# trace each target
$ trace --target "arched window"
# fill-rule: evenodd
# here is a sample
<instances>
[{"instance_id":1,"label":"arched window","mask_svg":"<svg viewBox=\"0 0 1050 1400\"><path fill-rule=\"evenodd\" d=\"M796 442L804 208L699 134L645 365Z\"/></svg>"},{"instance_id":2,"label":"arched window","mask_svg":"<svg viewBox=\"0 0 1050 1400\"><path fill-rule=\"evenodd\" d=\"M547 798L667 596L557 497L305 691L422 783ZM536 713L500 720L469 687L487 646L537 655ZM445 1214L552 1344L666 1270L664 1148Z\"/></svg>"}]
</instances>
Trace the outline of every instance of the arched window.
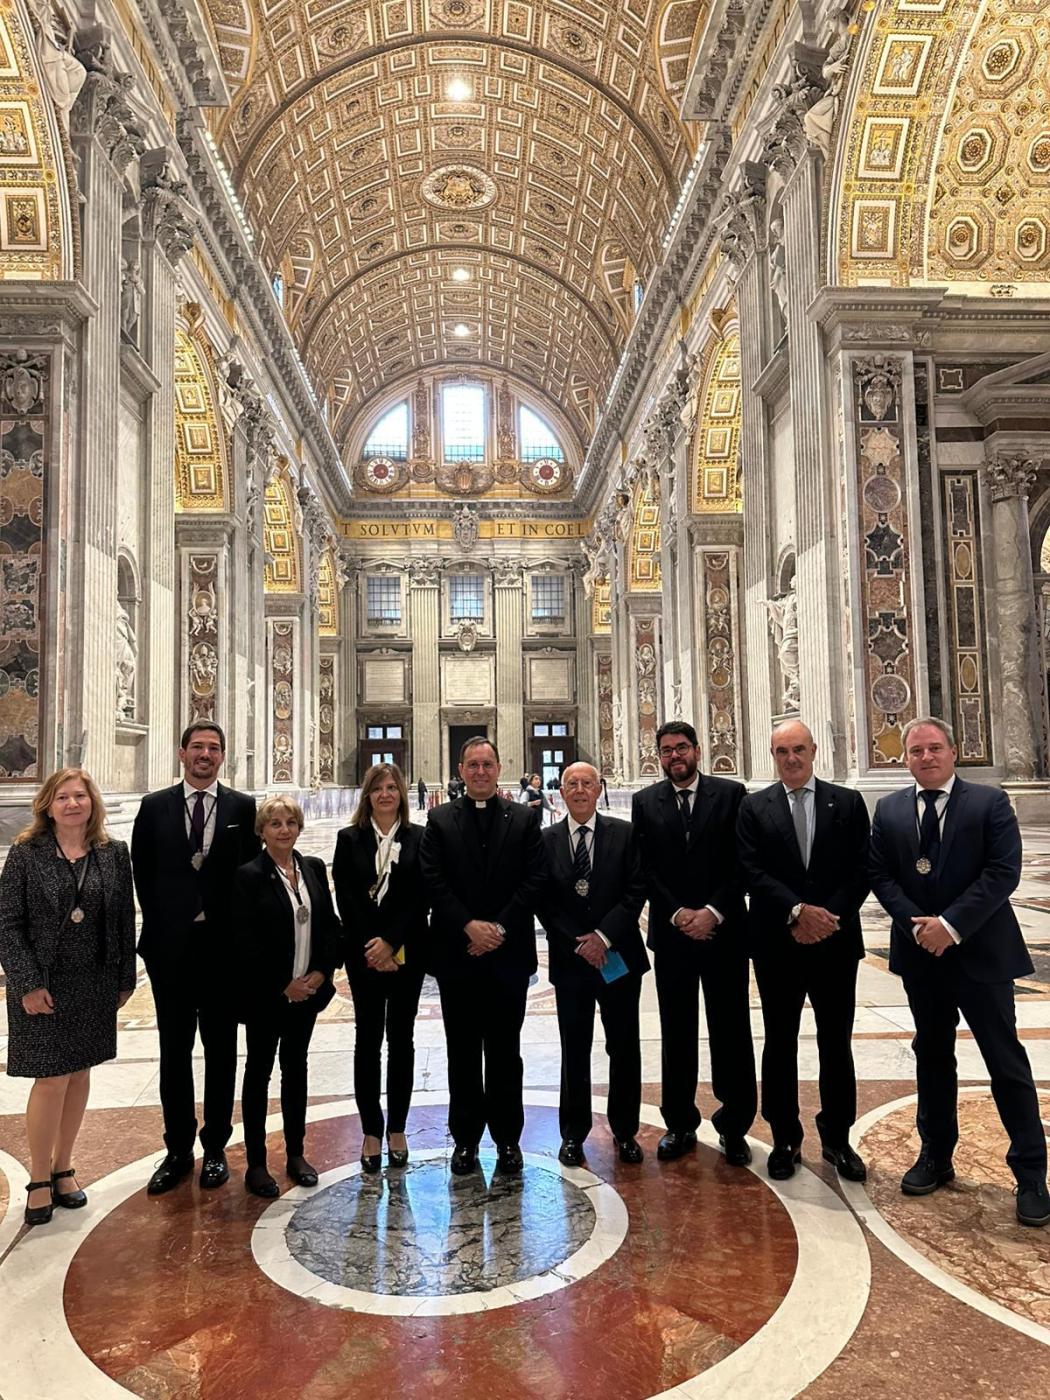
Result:
<instances>
[{"instance_id":1,"label":"arched window","mask_svg":"<svg viewBox=\"0 0 1050 1400\"><path fill-rule=\"evenodd\" d=\"M398 460L407 459L409 439L409 416L408 403L406 399L386 412L375 425L364 447L364 457L386 457Z\"/></svg>"},{"instance_id":2,"label":"arched window","mask_svg":"<svg viewBox=\"0 0 1050 1400\"><path fill-rule=\"evenodd\" d=\"M633 285L633 308L636 315L639 311L643 302L645 293L645 287L642 280L636 278Z\"/></svg>"},{"instance_id":3,"label":"arched window","mask_svg":"<svg viewBox=\"0 0 1050 1400\"><path fill-rule=\"evenodd\" d=\"M446 462L468 461L473 462L484 462L486 450L486 405L484 388L479 385L446 384L442 388L442 409L443 455Z\"/></svg>"},{"instance_id":4,"label":"arched window","mask_svg":"<svg viewBox=\"0 0 1050 1400\"><path fill-rule=\"evenodd\" d=\"M273 273L271 284L273 293L279 305L284 309L284 296L285 288L283 275L279 270Z\"/></svg>"},{"instance_id":5,"label":"arched window","mask_svg":"<svg viewBox=\"0 0 1050 1400\"><path fill-rule=\"evenodd\" d=\"M521 461L528 462L549 458L559 461L564 461L564 453L553 430L540 416L522 404L519 415L519 424L521 452Z\"/></svg>"}]
</instances>

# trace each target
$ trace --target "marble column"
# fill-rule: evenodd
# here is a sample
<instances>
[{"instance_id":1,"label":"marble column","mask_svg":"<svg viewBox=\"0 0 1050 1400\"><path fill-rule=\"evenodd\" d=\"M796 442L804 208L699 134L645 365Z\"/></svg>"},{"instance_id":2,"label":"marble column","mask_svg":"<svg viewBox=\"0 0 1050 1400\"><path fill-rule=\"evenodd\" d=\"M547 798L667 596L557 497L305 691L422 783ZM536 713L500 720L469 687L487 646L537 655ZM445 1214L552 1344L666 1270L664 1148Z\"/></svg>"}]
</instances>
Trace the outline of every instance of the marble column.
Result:
<instances>
[{"instance_id":1,"label":"marble column","mask_svg":"<svg viewBox=\"0 0 1050 1400\"><path fill-rule=\"evenodd\" d=\"M523 577L521 564L497 560L494 572L496 651L496 721L497 737L504 773L516 776L524 771L526 762L524 731L522 656L523 620Z\"/></svg>"},{"instance_id":2,"label":"marble column","mask_svg":"<svg viewBox=\"0 0 1050 1400\"><path fill-rule=\"evenodd\" d=\"M597 764L599 746L595 676L590 636L591 628L592 601L586 590L583 576L585 560L572 561L569 585L572 591L573 627L576 644L576 678L577 700L576 739L578 757Z\"/></svg>"},{"instance_id":3,"label":"marble column","mask_svg":"<svg viewBox=\"0 0 1050 1400\"><path fill-rule=\"evenodd\" d=\"M412 640L412 773L417 778L421 775L429 787L440 783L442 769L440 747L440 655L439 648L440 626L440 569L436 561L423 560L411 562L408 598L409 634Z\"/></svg>"},{"instance_id":4,"label":"marble column","mask_svg":"<svg viewBox=\"0 0 1050 1400\"><path fill-rule=\"evenodd\" d=\"M1002 752L1004 775L1008 781L1027 781L1047 775L1041 719L1041 651L1037 625L1029 523L1028 498L1039 464L1024 454L1000 453L985 465L985 476L990 497L995 563L995 593L999 627L999 662L1001 689Z\"/></svg>"}]
</instances>

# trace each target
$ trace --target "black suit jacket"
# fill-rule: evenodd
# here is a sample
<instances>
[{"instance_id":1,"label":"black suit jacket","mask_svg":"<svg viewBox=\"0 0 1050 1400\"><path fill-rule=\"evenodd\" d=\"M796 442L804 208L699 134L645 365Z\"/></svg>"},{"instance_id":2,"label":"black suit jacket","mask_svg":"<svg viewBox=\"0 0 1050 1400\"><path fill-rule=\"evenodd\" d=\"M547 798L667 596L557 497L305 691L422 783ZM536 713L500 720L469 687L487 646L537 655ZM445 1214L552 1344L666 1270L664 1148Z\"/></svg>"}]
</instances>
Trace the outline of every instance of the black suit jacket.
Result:
<instances>
[{"instance_id":1,"label":"black suit jacket","mask_svg":"<svg viewBox=\"0 0 1050 1400\"><path fill-rule=\"evenodd\" d=\"M956 962L969 977L982 982L1000 982L1031 974L1034 968L1009 899L1019 883L1021 870L1021 838L1015 814L1003 789L968 782L957 776L945 812L938 863L931 875L921 876L914 867L919 854L916 794L912 784L878 801L872 831L870 870L873 891L892 919L890 970L906 976L934 975ZM936 959L916 944L910 919L919 915L942 915L963 940Z\"/></svg>"},{"instance_id":2,"label":"black suit jacket","mask_svg":"<svg viewBox=\"0 0 1050 1400\"><path fill-rule=\"evenodd\" d=\"M781 781L746 797L739 808L737 831L737 847L744 884L750 898L747 924L752 950L757 954L782 948L823 956L836 952L860 959L865 953L859 911L870 889L867 866L870 825L864 800L858 792L817 779L814 797L815 826L808 869L802 863L788 799ZM817 905L840 917L839 929L827 939L813 945L800 945L793 937L787 922L792 908L799 903Z\"/></svg>"},{"instance_id":3,"label":"black suit jacket","mask_svg":"<svg viewBox=\"0 0 1050 1400\"><path fill-rule=\"evenodd\" d=\"M229 930L234 875L238 868L258 854L261 845L255 833L256 803L254 797L219 784L210 847L202 868L196 872L191 865L191 847L186 831L186 808L182 782L143 797L133 828L131 850L136 891L143 918L138 952L149 965L179 962L187 950L192 922L203 910L217 957L229 959L234 945Z\"/></svg>"},{"instance_id":4,"label":"black suit jacket","mask_svg":"<svg viewBox=\"0 0 1050 1400\"><path fill-rule=\"evenodd\" d=\"M282 993L292 979L295 950L295 906L272 860L265 852L236 870L233 882L234 910L234 933L241 979L241 1017L280 1008ZM325 865L318 857L298 855L299 867L311 901L311 947L307 973L320 971L327 980L310 1000L310 1006L320 1012L334 996L332 974L340 964L340 925L333 906Z\"/></svg>"},{"instance_id":5,"label":"black suit jacket","mask_svg":"<svg viewBox=\"0 0 1050 1400\"><path fill-rule=\"evenodd\" d=\"M485 858L466 796L431 809L420 849L420 864L432 912L433 969L438 976L462 975L479 969L481 964L497 975L529 976L537 969L534 913L548 874L540 828L528 808L497 796L489 801L496 807ZM476 958L469 954L465 925L475 918L500 923L506 931L504 946Z\"/></svg>"},{"instance_id":6,"label":"black suit jacket","mask_svg":"<svg viewBox=\"0 0 1050 1400\"><path fill-rule=\"evenodd\" d=\"M422 829L402 822L397 834L398 859L391 862L388 885L381 904L377 906L367 893L375 879L376 836L370 822L365 827L347 826L338 833L332 871L335 894L343 929L343 945L348 974L365 970L364 944L378 936L394 948L405 947L405 969L426 969L429 953L428 906L419 863Z\"/></svg>"},{"instance_id":7,"label":"black suit jacket","mask_svg":"<svg viewBox=\"0 0 1050 1400\"><path fill-rule=\"evenodd\" d=\"M572 846L567 817L542 831L550 875L539 904L538 914L547 934L551 983L581 980L603 985L602 975L575 952L577 937L599 930L622 957L630 971L642 975L650 968L639 926L639 916L645 901L645 884L636 838L628 822L596 813L591 857L592 869L587 896L576 893Z\"/></svg>"},{"instance_id":8,"label":"black suit jacket","mask_svg":"<svg viewBox=\"0 0 1050 1400\"><path fill-rule=\"evenodd\" d=\"M680 907L701 908L710 905L723 916L722 932L729 935L742 928L745 911L736 850L735 832L738 809L747 791L740 782L698 774L697 795L693 801L687 842L672 782L668 779L636 792L632 801L632 822L639 840L649 902L648 947L656 952L696 950L704 947L672 927L670 919Z\"/></svg>"}]
</instances>

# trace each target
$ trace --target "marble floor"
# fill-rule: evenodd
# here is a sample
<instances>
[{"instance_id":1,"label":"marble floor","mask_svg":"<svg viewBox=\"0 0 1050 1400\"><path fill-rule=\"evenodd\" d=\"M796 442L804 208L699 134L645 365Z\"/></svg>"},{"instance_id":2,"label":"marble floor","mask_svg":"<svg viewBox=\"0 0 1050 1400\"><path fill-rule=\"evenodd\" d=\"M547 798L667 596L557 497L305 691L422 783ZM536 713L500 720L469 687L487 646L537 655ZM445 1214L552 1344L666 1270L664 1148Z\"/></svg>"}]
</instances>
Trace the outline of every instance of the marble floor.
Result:
<instances>
[{"instance_id":1,"label":"marble floor","mask_svg":"<svg viewBox=\"0 0 1050 1400\"><path fill-rule=\"evenodd\" d=\"M319 1022L312 1049L307 1153L322 1177L311 1191L281 1179L282 1195L271 1203L244 1194L240 1126L230 1147L231 1183L203 1193L193 1179L163 1198L148 1199L143 1186L161 1151L155 1016L145 979L121 1014L117 1060L96 1069L77 1164L90 1204L29 1232L22 1225L27 1081L0 1077L0 1392L4 1400L93 1400L130 1394L154 1400L257 1400L293 1394L311 1400L408 1394L457 1400L632 1400L663 1396L945 1397L1008 1400L1050 1395L1050 1232L1017 1225L1005 1146L980 1057L965 1027L959 1036L962 1135L954 1184L923 1200L902 1197L898 1179L915 1154L911 1019L898 981L886 970L888 923L874 905L867 910L855 1043L861 1116L853 1140L870 1165L867 1184L844 1187L807 1137L803 1169L786 1184L767 1179L765 1125L754 1125L752 1169L727 1167L706 1121L696 1154L659 1165L659 1034L652 978L643 987L643 1165L619 1163L603 1117L605 1072L599 1029L594 1060L596 1123L581 1170L557 1163L558 1040L553 996L543 963L531 989L523 1039L527 1111L522 1178L501 1178L488 1151L479 1174L457 1179L448 1173L447 1069L436 989L427 983L420 1012L409 1168L360 1174L361 1131L352 1094L353 1013L345 980ZM1050 1129L1050 832L1029 831L1017 909L1036 964L1036 976L1018 985L1018 1019ZM817 1107L814 1026L807 1010L799 1052L804 1116L809 1124ZM319 820L304 833L303 848L330 857L339 820ZM281 1164L278 1104L273 1103L272 1167ZM756 1048L762 1048L757 993L752 995ZM705 1114L714 1106L706 1083L699 1094Z\"/></svg>"}]
</instances>

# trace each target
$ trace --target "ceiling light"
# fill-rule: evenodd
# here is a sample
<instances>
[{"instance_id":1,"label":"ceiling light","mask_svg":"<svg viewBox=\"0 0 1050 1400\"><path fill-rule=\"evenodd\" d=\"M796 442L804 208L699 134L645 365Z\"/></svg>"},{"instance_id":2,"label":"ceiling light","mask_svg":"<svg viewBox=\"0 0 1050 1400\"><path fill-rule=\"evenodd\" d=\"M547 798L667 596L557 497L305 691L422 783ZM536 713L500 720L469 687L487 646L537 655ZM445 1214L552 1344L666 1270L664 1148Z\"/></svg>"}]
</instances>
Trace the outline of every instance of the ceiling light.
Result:
<instances>
[{"instance_id":1,"label":"ceiling light","mask_svg":"<svg viewBox=\"0 0 1050 1400\"><path fill-rule=\"evenodd\" d=\"M449 83L446 89L446 95L449 100L455 102L461 102L469 100L472 94L471 85L463 78L454 78Z\"/></svg>"},{"instance_id":2,"label":"ceiling light","mask_svg":"<svg viewBox=\"0 0 1050 1400\"><path fill-rule=\"evenodd\" d=\"M464 323L456 323L452 329L454 335L460 338L466 337L470 335L470 329L468 325Z\"/></svg>"},{"instance_id":3,"label":"ceiling light","mask_svg":"<svg viewBox=\"0 0 1050 1400\"><path fill-rule=\"evenodd\" d=\"M465 282L469 280L471 275L469 269L462 267L456 267L452 273L452 279L457 282Z\"/></svg>"}]
</instances>

